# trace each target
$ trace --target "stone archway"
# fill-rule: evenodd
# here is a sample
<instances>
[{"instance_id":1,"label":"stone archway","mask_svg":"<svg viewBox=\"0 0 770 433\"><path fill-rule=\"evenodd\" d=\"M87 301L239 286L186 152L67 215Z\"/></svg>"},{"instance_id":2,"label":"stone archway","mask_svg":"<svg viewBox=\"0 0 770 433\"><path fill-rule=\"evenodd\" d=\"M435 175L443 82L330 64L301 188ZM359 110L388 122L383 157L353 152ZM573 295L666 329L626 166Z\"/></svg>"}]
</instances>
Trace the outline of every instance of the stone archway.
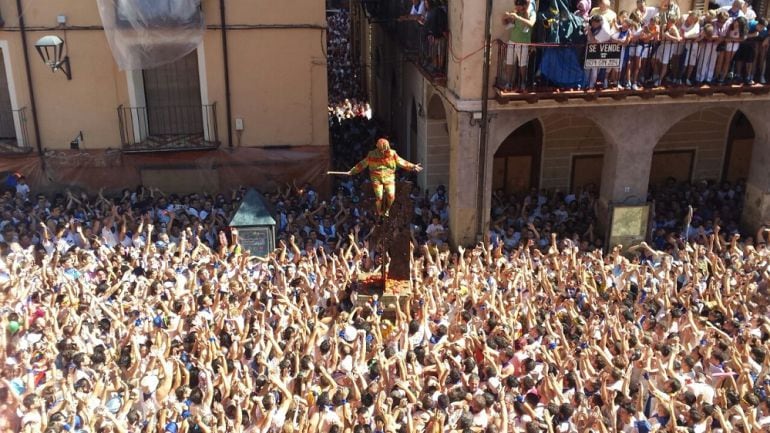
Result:
<instances>
[{"instance_id":1,"label":"stone archway","mask_svg":"<svg viewBox=\"0 0 770 433\"><path fill-rule=\"evenodd\" d=\"M528 122L514 130L500 145L494 155L492 167L492 190L506 195L529 192L531 188L539 189L542 150L543 146L543 130L541 122L535 119Z\"/></svg>"},{"instance_id":2,"label":"stone archway","mask_svg":"<svg viewBox=\"0 0 770 433\"><path fill-rule=\"evenodd\" d=\"M742 111L738 110L734 114L728 131L724 162L722 170L721 180L733 183L738 181L747 179L749 176L755 138L755 134L753 126L750 121Z\"/></svg>"}]
</instances>

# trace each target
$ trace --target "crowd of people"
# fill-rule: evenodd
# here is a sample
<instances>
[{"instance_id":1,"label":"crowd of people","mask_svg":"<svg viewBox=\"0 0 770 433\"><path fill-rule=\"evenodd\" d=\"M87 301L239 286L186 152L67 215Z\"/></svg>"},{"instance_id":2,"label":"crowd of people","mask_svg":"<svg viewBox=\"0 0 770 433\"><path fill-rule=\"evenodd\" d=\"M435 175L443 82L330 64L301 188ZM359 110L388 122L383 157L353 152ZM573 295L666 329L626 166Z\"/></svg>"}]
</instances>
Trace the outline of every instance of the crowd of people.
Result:
<instances>
[{"instance_id":1,"label":"crowd of people","mask_svg":"<svg viewBox=\"0 0 770 433\"><path fill-rule=\"evenodd\" d=\"M606 247L594 231L596 191L588 187L572 193L493 194L489 235L478 245L449 247L447 188L423 191L414 183L409 195L413 207L410 292L391 306L377 296L363 302L363 282L383 265L383 258L369 237L378 222L366 176L338 178L330 195L308 185L288 184L276 191L263 191L277 222L277 248L265 257L252 256L228 224L247 189L243 187L217 194L174 194L142 186L113 194L72 191L45 194L30 188L23 176L13 174L0 190L0 433L239 433L331 433L738 432L770 431L770 308L770 227L764 226L753 236L740 237L737 224L745 187L740 183L682 185L671 182L652 191L655 233L650 244ZM364 157L382 133L369 115L330 116L333 165L345 171ZM342 96L343 112L358 113Z\"/></svg>"},{"instance_id":2,"label":"crowd of people","mask_svg":"<svg viewBox=\"0 0 770 433\"><path fill-rule=\"evenodd\" d=\"M371 209L350 178L333 197L325 201L310 186L293 186L266 196L275 205L282 234L277 249L266 257L252 257L239 246L238 232L225 228L245 189L214 195L176 195L141 187L112 196L68 192L50 196L21 188L6 189L0 199L3 215L0 231L0 432L8 432L392 432L537 432L766 431L770 430L768 289L770 228L763 227L754 239L743 239L722 226L727 215L699 214L739 190L736 186L696 187L682 194L705 205L691 221L709 221L707 232L632 247L625 257L619 245L606 253L573 240L590 220L568 216L589 211L592 191L564 197L531 194L509 222L506 198L496 198L495 213L511 227L521 222L530 233L512 246L505 238L453 250L430 241L413 243L411 294L390 312L377 297L363 304L358 298L361 281L381 264L367 238ZM438 190L427 202L426 213L445 198ZM411 195L415 202L425 195L416 189ZM670 197L673 204L687 197Z\"/></svg>"},{"instance_id":3,"label":"crowd of people","mask_svg":"<svg viewBox=\"0 0 770 433\"><path fill-rule=\"evenodd\" d=\"M589 89L602 88L637 90L647 87L687 85L765 84L767 79L767 54L769 44L767 19L757 16L750 3L743 0L724 1L710 5L708 10L681 11L676 0L661 0L657 7L648 4L646 0L637 0L634 10L613 10L610 0L601 0L594 9L588 0L553 0L540 4L539 10L535 11L535 3L528 0L516 0L514 10L506 12L503 17L508 33L507 44L501 52L501 70L500 85L511 90L526 91L537 79L552 85ZM614 65L601 64L582 67L586 43L616 43L621 51L612 53L620 60ZM539 42L577 44L576 48L541 48L537 51L532 44ZM534 52L538 63L531 69L529 58Z\"/></svg>"},{"instance_id":4,"label":"crowd of people","mask_svg":"<svg viewBox=\"0 0 770 433\"><path fill-rule=\"evenodd\" d=\"M351 37L351 22L349 8L331 10L327 15L327 62L329 113L330 119L335 118L339 121L356 117L366 117L371 120L372 110L365 98L361 84L361 74L360 67L354 59L352 54Z\"/></svg>"}]
</instances>

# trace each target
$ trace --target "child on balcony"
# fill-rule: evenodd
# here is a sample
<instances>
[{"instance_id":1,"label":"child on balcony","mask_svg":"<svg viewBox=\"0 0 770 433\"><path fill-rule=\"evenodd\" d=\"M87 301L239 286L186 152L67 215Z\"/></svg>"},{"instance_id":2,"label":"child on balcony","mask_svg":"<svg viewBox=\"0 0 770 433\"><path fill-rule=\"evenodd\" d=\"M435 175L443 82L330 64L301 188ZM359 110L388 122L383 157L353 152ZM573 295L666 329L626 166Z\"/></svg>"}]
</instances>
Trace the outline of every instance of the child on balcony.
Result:
<instances>
[{"instance_id":1,"label":"child on balcony","mask_svg":"<svg viewBox=\"0 0 770 433\"><path fill-rule=\"evenodd\" d=\"M644 81L646 77L651 75L649 59L651 54L654 50L655 45L660 39L660 20L657 15L650 20L648 24L644 26L638 36L637 59L637 65L634 72L632 89L636 91L641 90L640 83Z\"/></svg>"},{"instance_id":2,"label":"child on balcony","mask_svg":"<svg viewBox=\"0 0 770 433\"><path fill-rule=\"evenodd\" d=\"M611 40L613 43L617 43L623 45L620 56L621 60L621 64L619 68L612 68L609 73L610 87L617 86L618 90L623 89L624 85L621 81L620 75L624 68L628 72L627 59L627 47L631 39L634 29L635 24L629 17L627 11L622 11L619 16L622 20L618 26L618 30L612 35ZM626 87L628 84L628 77L627 73L625 77L626 79Z\"/></svg>"},{"instance_id":3,"label":"child on balcony","mask_svg":"<svg viewBox=\"0 0 770 433\"><path fill-rule=\"evenodd\" d=\"M718 36L711 21L711 15L705 17L701 33L698 39L697 61L696 82L705 86L713 80L717 55Z\"/></svg>"},{"instance_id":4,"label":"child on balcony","mask_svg":"<svg viewBox=\"0 0 770 433\"><path fill-rule=\"evenodd\" d=\"M674 54L676 49L676 45L682 40L678 28L676 24L676 20L673 16L669 16L664 25L664 29L661 34L661 40L656 57L656 68L659 72L659 76L654 83L656 87L660 86L665 80L668 69L668 65Z\"/></svg>"}]
</instances>

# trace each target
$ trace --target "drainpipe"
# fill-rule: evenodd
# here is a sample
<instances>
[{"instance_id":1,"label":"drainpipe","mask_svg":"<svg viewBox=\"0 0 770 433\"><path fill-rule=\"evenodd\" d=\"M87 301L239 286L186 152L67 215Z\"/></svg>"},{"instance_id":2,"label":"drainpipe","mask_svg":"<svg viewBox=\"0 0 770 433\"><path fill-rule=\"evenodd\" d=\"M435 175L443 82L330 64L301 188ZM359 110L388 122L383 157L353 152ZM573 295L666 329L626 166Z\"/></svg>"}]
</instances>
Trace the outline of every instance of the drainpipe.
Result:
<instances>
[{"instance_id":1,"label":"drainpipe","mask_svg":"<svg viewBox=\"0 0 770 433\"><path fill-rule=\"evenodd\" d=\"M225 91L228 141L228 145L231 149L233 146L232 117L230 84L229 63L227 37L227 29L225 7L225 0L220 0L220 18L222 29L221 28L224 69Z\"/></svg>"},{"instance_id":2,"label":"drainpipe","mask_svg":"<svg viewBox=\"0 0 770 433\"><path fill-rule=\"evenodd\" d=\"M484 203L485 201L485 181L486 177L488 129L489 122L488 117L489 83L489 77L491 57L491 17L493 5L493 0L487 0L486 4L485 25L484 30L485 38L483 58L482 87L482 111L480 128L478 177L477 204L478 213L477 216L477 236L483 241L486 230L484 223L486 219Z\"/></svg>"},{"instance_id":3,"label":"drainpipe","mask_svg":"<svg viewBox=\"0 0 770 433\"><path fill-rule=\"evenodd\" d=\"M30 102L36 146L41 160L43 170L45 173L45 162L43 158L43 152L41 144L40 132L36 107L36 102L30 64L27 37L25 24L21 0L16 0L20 31L24 57L26 77L27 79Z\"/></svg>"}]
</instances>

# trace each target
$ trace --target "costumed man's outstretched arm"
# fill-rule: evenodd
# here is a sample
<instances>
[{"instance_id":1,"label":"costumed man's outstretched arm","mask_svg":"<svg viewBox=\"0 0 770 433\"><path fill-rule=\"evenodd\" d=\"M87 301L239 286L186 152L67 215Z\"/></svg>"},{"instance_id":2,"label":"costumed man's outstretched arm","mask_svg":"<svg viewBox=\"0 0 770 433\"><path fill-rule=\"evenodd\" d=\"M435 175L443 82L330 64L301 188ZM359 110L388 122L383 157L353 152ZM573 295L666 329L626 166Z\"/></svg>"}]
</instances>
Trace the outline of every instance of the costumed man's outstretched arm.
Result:
<instances>
[{"instance_id":1,"label":"costumed man's outstretched arm","mask_svg":"<svg viewBox=\"0 0 770 433\"><path fill-rule=\"evenodd\" d=\"M419 172L423 169L420 163L415 164L408 161L396 154L396 158L397 166L400 168L411 171Z\"/></svg>"},{"instance_id":2,"label":"costumed man's outstretched arm","mask_svg":"<svg viewBox=\"0 0 770 433\"><path fill-rule=\"evenodd\" d=\"M360 173L365 169L368 167L368 157L366 157L359 162L351 169L346 173L349 175L356 175Z\"/></svg>"}]
</instances>

